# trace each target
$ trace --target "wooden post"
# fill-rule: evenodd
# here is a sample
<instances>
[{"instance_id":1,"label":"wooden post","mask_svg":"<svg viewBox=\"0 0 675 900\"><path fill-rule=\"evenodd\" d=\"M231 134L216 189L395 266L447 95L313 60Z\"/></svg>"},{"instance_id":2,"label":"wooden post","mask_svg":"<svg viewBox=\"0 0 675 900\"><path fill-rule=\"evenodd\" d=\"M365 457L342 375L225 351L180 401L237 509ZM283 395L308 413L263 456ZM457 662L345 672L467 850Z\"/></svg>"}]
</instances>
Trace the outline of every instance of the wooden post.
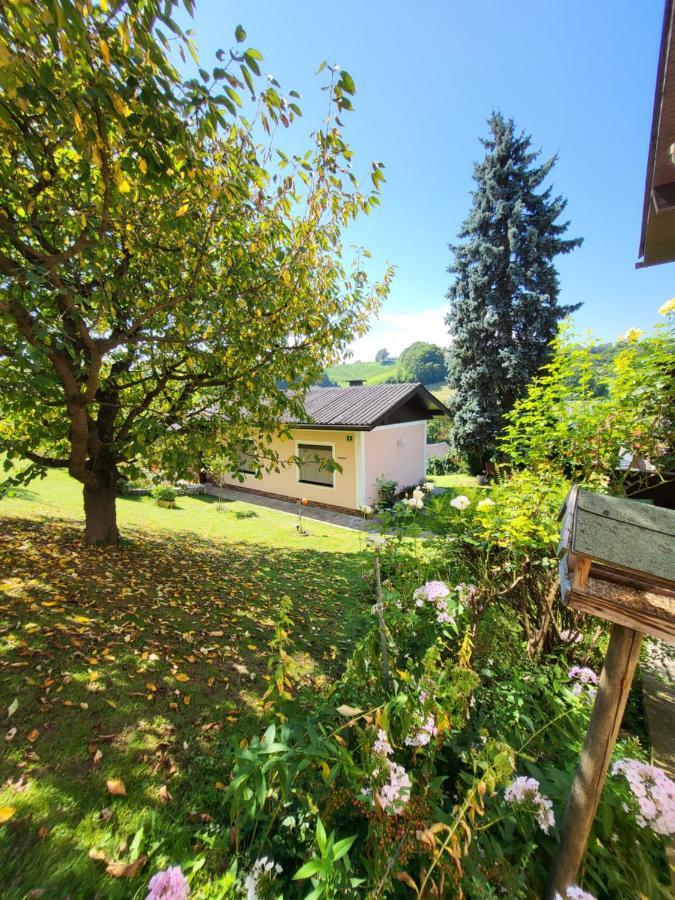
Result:
<instances>
[{"instance_id":1,"label":"wooden post","mask_svg":"<svg viewBox=\"0 0 675 900\"><path fill-rule=\"evenodd\" d=\"M642 634L625 626L613 624L607 652L599 680L598 689L580 759L572 785L561 829L560 844L554 861L545 900L554 900L557 893L564 898L568 887L576 882L577 874L583 858L623 715L638 660Z\"/></svg>"},{"instance_id":2,"label":"wooden post","mask_svg":"<svg viewBox=\"0 0 675 900\"><path fill-rule=\"evenodd\" d=\"M392 687L389 667L386 628L384 617L383 595L382 590L379 548L375 548L374 560L376 591L377 601L375 605L378 618L381 645L383 677L385 688L389 693Z\"/></svg>"}]
</instances>

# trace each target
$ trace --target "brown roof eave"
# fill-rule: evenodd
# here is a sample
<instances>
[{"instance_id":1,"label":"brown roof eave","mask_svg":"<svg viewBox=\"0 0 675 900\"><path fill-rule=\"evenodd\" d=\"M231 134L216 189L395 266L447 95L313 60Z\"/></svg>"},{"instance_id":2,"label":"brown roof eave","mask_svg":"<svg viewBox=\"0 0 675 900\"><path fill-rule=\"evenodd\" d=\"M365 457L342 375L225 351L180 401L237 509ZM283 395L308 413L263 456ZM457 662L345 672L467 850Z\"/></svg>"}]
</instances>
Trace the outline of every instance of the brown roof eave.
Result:
<instances>
[{"instance_id":1,"label":"brown roof eave","mask_svg":"<svg viewBox=\"0 0 675 900\"><path fill-rule=\"evenodd\" d=\"M636 264L637 269L644 266L643 258L645 254L647 231L652 192L657 143L665 81L666 67L673 22L673 0L666 0L655 89L654 104L647 165L641 232L639 248L639 260Z\"/></svg>"}]
</instances>

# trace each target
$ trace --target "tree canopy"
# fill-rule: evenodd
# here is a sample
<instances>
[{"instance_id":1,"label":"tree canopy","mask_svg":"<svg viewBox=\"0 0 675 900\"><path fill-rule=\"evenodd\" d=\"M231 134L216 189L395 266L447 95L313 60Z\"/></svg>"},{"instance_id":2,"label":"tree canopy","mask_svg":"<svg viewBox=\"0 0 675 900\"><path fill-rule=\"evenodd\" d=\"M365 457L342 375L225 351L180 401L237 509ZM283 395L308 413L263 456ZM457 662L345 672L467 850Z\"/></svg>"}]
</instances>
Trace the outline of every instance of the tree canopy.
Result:
<instances>
[{"instance_id":1,"label":"tree canopy","mask_svg":"<svg viewBox=\"0 0 675 900\"><path fill-rule=\"evenodd\" d=\"M529 380L550 355L549 344L555 335L558 322L579 306L562 306L558 303L559 283L553 259L560 254L567 254L580 245L581 239L564 239L569 223L557 221L567 205L561 196L553 196L551 187L541 188L556 162L556 156L537 165L539 153L531 149L531 137L517 130L513 120L494 112L488 121L490 135L481 141L486 151L485 158L474 166L473 206L459 233L459 243L450 245L453 259L448 271L455 277L448 293L450 308L447 320L451 335L448 381L455 392L452 403L454 417L453 442L457 451L471 458L478 469L494 452L496 438L503 426L503 416L524 391Z\"/></svg>"},{"instance_id":2,"label":"tree canopy","mask_svg":"<svg viewBox=\"0 0 675 900\"><path fill-rule=\"evenodd\" d=\"M378 350L375 356L375 362L382 364L385 364L391 361L391 358L389 352L386 348L381 348L383 349Z\"/></svg>"},{"instance_id":3,"label":"tree canopy","mask_svg":"<svg viewBox=\"0 0 675 900\"><path fill-rule=\"evenodd\" d=\"M426 342L418 341L412 344L402 352L399 358L399 380L420 382L424 384L430 384L444 380L446 376L446 367L444 353L440 346Z\"/></svg>"},{"instance_id":4,"label":"tree canopy","mask_svg":"<svg viewBox=\"0 0 675 900\"><path fill-rule=\"evenodd\" d=\"M78 0L0 5L0 447L9 468L22 459L30 462L12 477L25 480L51 467L62 467L83 484L89 542L116 542L115 482L149 463L181 475L215 447L235 464L241 436L253 430L264 447L286 411L297 411L304 391L357 333L386 292L391 272L378 284L369 283L359 251L350 266L342 260L341 231L350 220L377 205L383 165L373 162L368 191L361 190L352 169L352 152L342 136L342 116L351 109L355 86L350 74L322 64L330 112L306 153L290 156L277 146L276 136L301 114L296 91L284 93L277 81L260 75L261 52L247 45L243 28L236 29L237 50L219 51L214 68L201 69L195 46L172 17L178 0L123 0L113 5ZM195 63L195 77L183 77L175 66L176 54ZM189 14L194 0L183 0Z\"/></svg>"}]
</instances>

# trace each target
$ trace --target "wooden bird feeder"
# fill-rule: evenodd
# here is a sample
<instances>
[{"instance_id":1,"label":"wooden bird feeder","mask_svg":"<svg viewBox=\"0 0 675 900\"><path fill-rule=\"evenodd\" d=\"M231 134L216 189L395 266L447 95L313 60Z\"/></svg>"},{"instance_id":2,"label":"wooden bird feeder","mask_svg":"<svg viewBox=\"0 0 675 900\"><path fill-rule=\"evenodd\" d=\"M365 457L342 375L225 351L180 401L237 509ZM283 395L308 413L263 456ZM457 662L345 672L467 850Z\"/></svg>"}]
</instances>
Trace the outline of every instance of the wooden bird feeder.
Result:
<instances>
[{"instance_id":1,"label":"wooden bird feeder","mask_svg":"<svg viewBox=\"0 0 675 900\"><path fill-rule=\"evenodd\" d=\"M561 829L561 839L549 882L547 897L551 900L558 894L565 898L567 887L574 884L586 847L637 665L642 637L649 635L675 644L675 512L634 501L609 497L580 490L574 486L561 509L562 530L559 548L562 601L572 609L602 618L612 623L610 638L584 745L570 793Z\"/></svg>"}]
</instances>

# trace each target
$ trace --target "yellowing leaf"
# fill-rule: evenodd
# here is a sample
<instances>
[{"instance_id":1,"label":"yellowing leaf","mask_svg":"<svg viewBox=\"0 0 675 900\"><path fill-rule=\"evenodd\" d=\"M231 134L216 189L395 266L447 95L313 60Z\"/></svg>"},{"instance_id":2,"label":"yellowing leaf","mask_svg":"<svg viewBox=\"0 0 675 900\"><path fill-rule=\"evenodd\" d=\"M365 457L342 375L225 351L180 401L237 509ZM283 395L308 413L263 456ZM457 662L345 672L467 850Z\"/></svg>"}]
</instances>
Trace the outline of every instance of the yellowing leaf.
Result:
<instances>
[{"instance_id":1,"label":"yellowing leaf","mask_svg":"<svg viewBox=\"0 0 675 900\"><path fill-rule=\"evenodd\" d=\"M180 217L186 214L189 208L189 204L185 203L178 209L176 213L176 217Z\"/></svg>"},{"instance_id":2,"label":"yellowing leaf","mask_svg":"<svg viewBox=\"0 0 675 900\"><path fill-rule=\"evenodd\" d=\"M117 95L113 95L111 99L114 107L118 114L122 116L127 117L131 114L132 110L124 100Z\"/></svg>"},{"instance_id":3,"label":"yellowing leaf","mask_svg":"<svg viewBox=\"0 0 675 900\"><path fill-rule=\"evenodd\" d=\"M10 820L14 815L16 811L16 808L9 806L0 807L0 825L4 824Z\"/></svg>"},{"instance_id":4,"label":"yellowing leaf","mask_svg":"<svg viewBox=\"0 0 675 900\"><path fill-rule=\"evenodd\" d=\"M146 175L148 168L146 160L142 158L140 159L139 160L139 167L142 173Z\"/></svg>"},{"instance_id":5,"label":"yellowing leaf","mask_svg":"<svg viewBox=\"0 0 675 900\"><path fill-rule=\"evenodd\" d=\"M177 673L175 677L177 681L182 682L187 682L190 680L190 676L184 673Z\"/></svg>"},{"instance_id":6,"label":"yellowing leaf","mask_svg":"<svg viewBox=\"0 0 675 900\"><path fill-rule=\"evenodd\" d=\"M105 40L99 37L99 45L104 62L109 66L110 64L110 53L108 45Z\"/></svg>"},{"instance_id":7,"label":"yellowing leaf","mask_svg":"<svg viewBox=\"0 0 675 900\"><path fill-rule=\"evenodd\" d=\"M34 743L38 738L40 733L38 729L33 729L28 733L27 738L29 742Z\"/></svg>"}]
</instances>

